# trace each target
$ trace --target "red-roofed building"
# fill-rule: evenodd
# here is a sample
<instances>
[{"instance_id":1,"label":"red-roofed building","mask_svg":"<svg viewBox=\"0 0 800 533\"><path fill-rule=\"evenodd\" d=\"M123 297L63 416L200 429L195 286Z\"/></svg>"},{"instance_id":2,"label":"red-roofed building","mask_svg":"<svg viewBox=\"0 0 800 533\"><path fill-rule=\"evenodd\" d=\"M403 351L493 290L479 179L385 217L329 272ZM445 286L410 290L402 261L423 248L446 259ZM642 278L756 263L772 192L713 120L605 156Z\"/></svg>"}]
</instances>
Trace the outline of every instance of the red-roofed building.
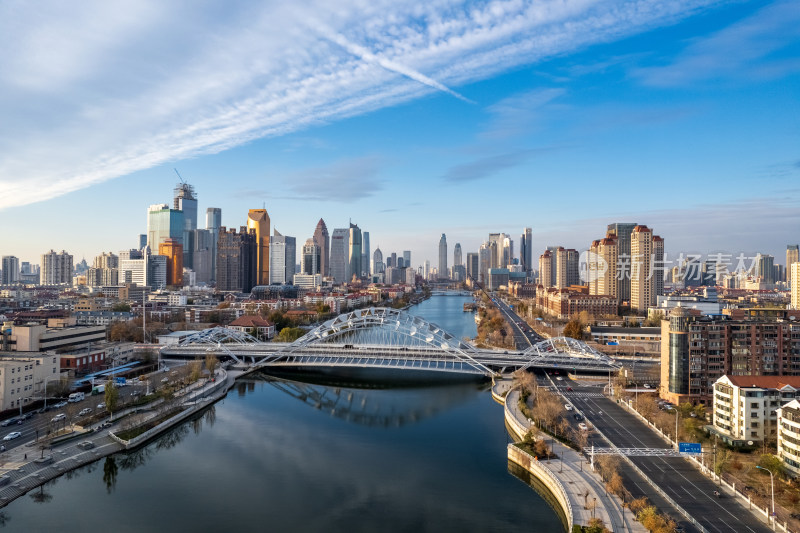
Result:
<instances>
[{"instance_id":1,"label":"red-roofed building","mask_svg":"<svg viewBox=\"0 0 800 533\"><path fill-rule=\"evenodd\" d=\"M274 337L275 333L275 327L273 323L257 315L243 315L229 324L226 328L247 333L261 340L268 340Z\"/></svg>"}]
</instances>

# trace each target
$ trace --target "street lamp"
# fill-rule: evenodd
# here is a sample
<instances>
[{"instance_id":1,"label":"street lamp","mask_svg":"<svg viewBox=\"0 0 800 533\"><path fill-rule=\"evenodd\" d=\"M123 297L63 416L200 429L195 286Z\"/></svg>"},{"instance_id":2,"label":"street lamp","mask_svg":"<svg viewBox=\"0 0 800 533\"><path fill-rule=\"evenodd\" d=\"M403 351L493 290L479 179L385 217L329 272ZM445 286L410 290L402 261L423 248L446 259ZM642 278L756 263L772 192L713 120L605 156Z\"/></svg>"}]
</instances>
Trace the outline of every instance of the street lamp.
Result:
<instances>
[{"instance_id":1,"label":"street lamp","mask_svg":"<svg viewBox=\"0 0 800 533\"><path fill-rule=\"evenodd\" d=\"M675 434L675 444L676 450L679 449L678 440L678 431L679 411L676 406L675 411L676 415Z\"/></svg>"},{"instance_id":2,"label":"street lamp","mask_svg":"<svg viewBox=\"0 0 800 533\"><path fill-rule=\"evenodd\" d=\"M771 486L771 498L772 518L774 524L775 516L774 491L774 480L772 471L766 468L757 465L756 468L761 469L766 471L770 474Z\"/></svg>"}]
</instances>

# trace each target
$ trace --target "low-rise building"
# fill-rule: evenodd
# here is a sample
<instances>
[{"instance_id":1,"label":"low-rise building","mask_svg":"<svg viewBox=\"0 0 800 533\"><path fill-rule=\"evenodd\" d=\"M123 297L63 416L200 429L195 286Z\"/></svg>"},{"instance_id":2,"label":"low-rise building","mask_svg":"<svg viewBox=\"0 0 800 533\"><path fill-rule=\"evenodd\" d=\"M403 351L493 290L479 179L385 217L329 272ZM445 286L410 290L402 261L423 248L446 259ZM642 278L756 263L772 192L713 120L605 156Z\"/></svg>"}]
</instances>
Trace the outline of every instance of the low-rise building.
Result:
<instances>
[{"instance_id":1,"label":"low-rise building","mask_svg":"<svg viewBox=\"0 0 800 533\"><path fill-rule=\"evenodd\" d=\"M800 397L800 376L783 376L725 375L714 382L713 409L713 431L729 445L738 446L747 446L776 439L778 435L778 409Z\"/></svg>"},{"instance_id":2,"label":"low-rise building","mask_svg":"<svg viewBox=\"0 0 800 533\"><path fill-rule=\"evenodd\" d=\"M546 288L540 284L536 290L536 307L541 310L560 319L567 319L584 311L594 316L613 315L618 314L618 302L615 297L604 295L593 295L588 293L588 289L561 289L553 287Z\"/></svg>"},{"instance_id":3,"label":"low-rise building","mask_svg":"<svg viewBox=\"0 0 800 533\"><path fill-rule=\"evenodd\" d=\"M47 382L57 381L60 377L60 356L51 352L0 352L0 410L4 410L21 407L35 400L43 398Z\"/></svg>"},{"instance_id":4,"label":"low-rise building","mask_svg":"<svg viewBox=\"0 0 800 533\"><path fill-rule=\"evenodd\" d=\"M257 315L244 315L231 322L226 328L242 332L247 333L261 340L268 340L274 337L275 333L275 325L271 322Z\"/></svg>"}]
</instances>

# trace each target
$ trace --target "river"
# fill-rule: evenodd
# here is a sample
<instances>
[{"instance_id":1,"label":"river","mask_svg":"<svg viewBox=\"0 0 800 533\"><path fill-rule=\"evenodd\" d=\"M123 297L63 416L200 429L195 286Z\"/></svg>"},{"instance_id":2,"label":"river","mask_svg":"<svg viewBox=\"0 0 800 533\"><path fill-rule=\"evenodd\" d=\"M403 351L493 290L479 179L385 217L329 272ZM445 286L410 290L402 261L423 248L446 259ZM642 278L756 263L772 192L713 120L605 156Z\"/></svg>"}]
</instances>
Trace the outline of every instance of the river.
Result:
<instances>
[{"instance_id":1,"label":"river","mask_svg":"<svg viewBox=\"0 0 800 533\"><path fill-rule=\"evenodd\" d=\"M263 374L239 381L225 398L195 420L180 426L134 453L118 454L72 472L12 502L0 512L0 526L7 531L41 532L102 531L127 532L311 531L316 532L562 531L563 527L558 515L534 490L509 473L506 455L507 438L501 407L493 402L485 384L447 384L410 388L350 388L276 380ZM465 298L438 295L410 310L443 327L458 337L475 336L474 316L461 310Z\"/></svg>"}]
</instances>

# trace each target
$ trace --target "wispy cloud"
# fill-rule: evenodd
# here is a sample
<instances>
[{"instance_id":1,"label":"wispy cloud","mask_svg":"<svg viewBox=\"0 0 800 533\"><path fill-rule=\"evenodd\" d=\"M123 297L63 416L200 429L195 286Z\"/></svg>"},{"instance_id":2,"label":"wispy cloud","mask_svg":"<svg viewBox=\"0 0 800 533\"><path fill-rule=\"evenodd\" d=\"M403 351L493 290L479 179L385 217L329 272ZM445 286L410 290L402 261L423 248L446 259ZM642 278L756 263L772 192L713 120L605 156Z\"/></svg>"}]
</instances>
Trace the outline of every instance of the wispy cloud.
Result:
<instances>
[{"instance_id":1,"label":"wispy cloud","mask_svg":"<svg viewBox=\"0 0 800 533\"><path fill-rule=\"evenodd\" d=\"M548 0L532 3L491 0L476 5L447 0L422 3L390 0L288 3L236 5L211 2L199 10L153 0L107 2L88 0L76 4L0 2L0 183L0 209L45 200L119 176L172 161L225 150L262 137L275 136L389 106L438 91L464 98L454 87L595 43L612 40L688 16L714 0L631 0L618 3Z\"/></svg>"},{"instance_id":2,"label":"wispy cloud","mask_svg":"<svg viewBox=\"0 0 800 533\"><path fill-rule=\"evenodd\" d=\"M523 163L535 155L552 151L558 148L549 147L521 150L494 155L482 158L466 163L457 165L449 169L442 178L449 182L466 182L478 180L490 177L504 170L515 167Z\"/></svg>"},{"instance_id":3,"label":"wispy cloud","mask_svg":"<svg viewBox=\"0 0 800 533\"><path fill-rule=\"evenodd\" d=\"M655 86L680 86L699 81L723 78L748 79L768 79L780 77L788 73L800 71L800 57L795 46L791 50L790 45L796 45L799 41L797 30L800 25L800 6L795 0L783 0L765 7L749 17L706 38L695 41L684 50L673 63L663 66L656 66L636 69L631 73L645 84Z\"/></svg>"},{"instance_id":4,"label":"wispy cloud","mask_svg":"<svg viewBox=\"0 0 800 533\"><path fill-rule=\"evenodd\" d=\"M545 88L514 95L499 101L487 108L493 117L481 136L493 139L502 139L519 135L541 127L543 119L543 108L548 107L551 111L563 106L552 103L566 92L560 88Z\"/></svg>"}]
</instances>

